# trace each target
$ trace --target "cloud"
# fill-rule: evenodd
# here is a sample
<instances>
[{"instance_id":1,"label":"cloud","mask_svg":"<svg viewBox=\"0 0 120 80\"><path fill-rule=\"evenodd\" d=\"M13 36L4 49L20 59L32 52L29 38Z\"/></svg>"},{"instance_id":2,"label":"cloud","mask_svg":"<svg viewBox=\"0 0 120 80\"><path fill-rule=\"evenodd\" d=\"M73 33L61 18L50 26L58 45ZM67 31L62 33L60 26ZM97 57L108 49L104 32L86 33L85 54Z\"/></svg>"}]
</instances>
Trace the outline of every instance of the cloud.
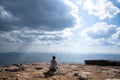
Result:
<instances>
[{"instance_id":1,"label":"cloud","mask_svg":"<svg viewBox=\"0 0 120 80\"><path fill-rule=\"evenodd\" d=\"M75 19L75 21L74 30L78 29L81 24L80 23L79 8L77 5L78 4L76 0L76 3L69 0L64 0L64 3L72 8L71 12L70 13Z\"/></svg>"},{"instance_id":2,"label":"cloud","mask_svg":"<svg viewBox=\"0 0 120 80\"><path fill-rule=\"evenodd\" d=\"M38 45L42 45L55 44L59 44L63 42L61 41L72 39L70 38L74 35L73 34L70 29L66 29L61 31L51 31L53 32L49 31L35 30L25 28L25 29L14 30L7 32L0 32L0 40L2 44L2 42L5 43L16 43L29 44L27 45L31 44L36 45L36 44Z\"/></svg>"},{"instance_id":3,"label":"cloud","mask_svg":"<svg viewBox=\"0 0 120 80\"><path fill-rule=\"evenodd\" d=\"M120 0L117 1L120 2Z\"/></svg>"},{"instance_id":4,"label":"cloud","mask_svg":"<svg viewBox=\"0 0 120 80\"><path fill-rule=\"evenodd\" d=\"M119 43L118 42L120 41L120 37L119 34L120 36L120 31L119 27L118 27L114 25L108 25L108 24L104 22L99 22L101 23L97 23L95 24L91 27L84 29L86 30L81 31L81 33L80 33L82 38L83 38L84 45L85 44L92 45L96 45L111 46L118 46Z\"/></svg>"},{"instance_id":5,"label":"cloud","mask_svg":"<svg viewBox=\"0 0 120 80\"><path fill-rule=\"evenodd\" d=\"M117 28L116 31L116 33L112 35L111 39L111 43L116 44L114 45L120 46L120 28Z\"/></svg>"},{"instance_id":6,"label":"cloud","mask_svg":"<svg viewBox=\"0 0 120 80\"><path fill-rule=\"evenodd\" d=\"M16 16L13 15L9 12L5 10L3 6L0 6L0 17L3 21L6 20L4 21L9 21L16 20L14 21L19 20Z\"/></svg>"},{"instance_id":7,"label":"cloud","mask_svg":"<svg viewBox=\"0 0 120 80\"><path fill-rule=\"evenodd\" d=\"M11 23L14 22L14 24L19 21L19 18L18 17L14 15L10 12L5 9L5 7L0 5L0 31L8 31L16 28L14 27L16 26L11 26Z\"/></svg>"},{"instance_id":8,"label":"cloud","mask_svg":"<svg viewBox=\"0 0 120 80\"><path fill-rule=\"evenodd\" d=\"M108 0L86 0L84 3L84 7L83 8L89 11L87 12L91 15L95 15L96 16L101 20L103 20L107 18L112 18L119 13L120 13L120 9L116 7L113 3Z\"/></svg>"},{"instance_id":9,"label":"cloud","mask_svg":"<svg viewBox=\"0 0 120 80\"><path fill-rule=\"evenodd\" d=\"M0 10L2 10L0 15L3 15L4 12L4 19L7 18L13 19L14 16L18 18L20 20L16 22L14 21L6 21L2 22L3 18L0 19L0 27L1 25L0 29L1 31L3 30L7 30L3 28L5 27L10 29L9 30L14 28L8 28L10 27L19 26L17 27L23 28L28 27L26 28L37 29L49 31L54 31L58 30L56 31L62 30L66 28L70 28L74 27L74 26L76 23L76 19L74 15L75 14L71 14L71 10L73 10L71 6L65 5L67 4L63 1L59 0L45 0L47 1L43 0L27 0L21 1L22 0L17 0L13 2L9 1L0 1L0 5L2 5L2 7L0 7Z\"/></svg>"},{"instance_id":10,"label":"cloud","mask_svg":"<svg viewBox=\"0 0 120 80\"><path fill-rule=\"evenodd\" d=\"M120 28L117 28L117 32L116 33L112 35L112 38L116 40L120 40Z\"/></svg>"},{"instance_id":11,"label":"cloud","mask_svg":"<svg viewBox=\"0 0 120 80\"><path fill-rule=\"evenodd\" d=\"M5 0L1 0L0 3L0 52L1 50L6 51L6 50L19 51L28 51L32 52L37 51L45 51L49 52L50 51L55 52L53 51L60 52L58 51L73 52L81 52L79 51L86 52L90 52L88 51L94 52L96 48L96 53L98 51L97 50L102 52L103 48L110 46L120 46L120 29L117 25L120 23L116 24L118 21L115 19L119 19L114 16L120 13L120 9L114 5L116 1L113 3L107 0L33 0L16 0L12 2L10 1ZM112 24L107 24L113 21L114 25ZM102 20L106 22L98 22ZM111 18L112 18L115 17L114 20L110 19ZM99 50L99 46L101 47ZM95 17L97 16L98 18Z\"/></svg>"},{"instance_id":12,"label":"cloud","mask_svg":"<svg viewBox=\"0 0 120 80\"><path fill-rule=\"evenodd\" d=\"M102 38L108 38L112 35L111 34L115 33L115 26L113 25L107 25L106 23L102 22L101 23L97 23L94 25L93 26L93 27L87 29L86 32L88 35L89 36L94 39L96 39L99 38L97 39Z\"/></svg>"},{"instance_id":13,"label":"cloud","mask_svg":"<svg viewBox=\"0 0 120 80\"><path fill-rule=\"evenodd\" d=\"M71 32L75 30L80 26L80 22L78 14L78 7L68 0L63 1L59 0L50 1L50 0L45 1L35 0L34 1L30 0L26 0L22 1L17 0L13 2L9 1L0 1L1 2L0 5L2 5L2 9L1 13L5 12L10 15L12 15L13 16L8 18L13 19L14 16L20 20L16 21L3 21L2 23L3 18L0 18L0 34L1 32L0 37L1 42L6 43L6 42L15 43L23 43L30 44L28 43L37 44L58 44L62 43L62 41L71 39L72 35L73 37L73 32Z\"/></svg>"},{"instance_id":14,"label":"cloud","mask_svg":"<svg viewBox=\"0 0 120 80\"><path fill-rule=\"evenodd\" d=\"M58 44L65 39L71 39L71 36L73 36L72 30L76 29L76 28L79 23L79 19L77 15L78 9L76 6L73 6L73 3L69 1L65 2L65 1L56 0L52 1L48 0L46 1L34 0L35 1L30 0L26 0L22 1L17 0L13 2L9 1L0 1L0 27L0 41L4 43L19 43L30 44L28 43L35 44ZM20 20L16 21L14 21L18 19ZM69 2L69 4L66 3Z\"/></svg>"}]
</instances>

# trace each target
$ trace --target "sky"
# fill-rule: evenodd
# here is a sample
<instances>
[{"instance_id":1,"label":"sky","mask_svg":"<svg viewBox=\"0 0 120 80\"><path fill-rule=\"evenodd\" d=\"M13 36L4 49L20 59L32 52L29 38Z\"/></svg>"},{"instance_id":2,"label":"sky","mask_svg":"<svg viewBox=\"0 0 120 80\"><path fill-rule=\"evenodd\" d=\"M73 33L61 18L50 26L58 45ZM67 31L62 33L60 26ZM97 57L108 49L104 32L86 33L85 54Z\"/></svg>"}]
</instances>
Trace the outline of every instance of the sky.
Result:
<instances>
[{"instance_id":1,"label":"sky","mask_svg":"<svg viewBox=\"0 0 120 80\"><path fill-rule=\"evenodd\" d=\"M34 52L38 52L57 53L114 53L120 53L120 4L120 0L11 0L0 0L0 52L29 52L27 53Z\"/></svg>"}]
</instances>

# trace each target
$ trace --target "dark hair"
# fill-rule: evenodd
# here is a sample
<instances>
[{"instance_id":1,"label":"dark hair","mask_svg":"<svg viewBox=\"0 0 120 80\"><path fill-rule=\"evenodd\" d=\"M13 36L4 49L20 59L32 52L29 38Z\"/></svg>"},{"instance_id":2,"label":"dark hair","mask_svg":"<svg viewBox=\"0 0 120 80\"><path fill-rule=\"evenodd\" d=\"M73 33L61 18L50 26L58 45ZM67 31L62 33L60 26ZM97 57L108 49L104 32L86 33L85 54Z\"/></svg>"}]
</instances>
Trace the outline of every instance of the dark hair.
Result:
<instances>
[{"instance_id":1,"label":"dark hair","mask_svg":"<svg viewBox=\"0 0 120 80\"><path fill-rule=\"evenodd\" d=\"M55 59L57 57L54 56L51 58Z\"/></svg>"}]
</instances>

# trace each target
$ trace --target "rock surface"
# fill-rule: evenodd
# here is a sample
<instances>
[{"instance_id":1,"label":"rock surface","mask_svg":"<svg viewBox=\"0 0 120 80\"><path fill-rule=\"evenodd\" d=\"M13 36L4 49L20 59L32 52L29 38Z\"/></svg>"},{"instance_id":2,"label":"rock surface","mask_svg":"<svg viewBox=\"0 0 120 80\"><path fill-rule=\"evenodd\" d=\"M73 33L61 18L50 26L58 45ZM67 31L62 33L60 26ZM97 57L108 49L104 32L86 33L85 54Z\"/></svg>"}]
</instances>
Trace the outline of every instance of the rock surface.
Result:
<instances>
[{"instance_id":1,"label":"rock surface","mask_svg":"<svg viewBox=\"0 0 120 80\"><path fill-rule=\"evenodd\" d=\"M115 61L103 60L85 60L85 64L89 65L93 65L106 66L120 66L120 61Z\"/></svg>"},{"instance_id":2,"label":"rock surface","mask_svg":"<svg viewBox=\"0 0 120 80\"><path fill-rule=\"evenodd\" d=\"M120 67L118 66L105 66L89 65L72 64L58 64L58 68L56 72L51 73L51 72L46 75L44 74L47 72L48 72L50 64L48 63L31 63L29 64L23 64L4 66L0 66L0 80L120 80Z\"/></svg>"}]
</instances>

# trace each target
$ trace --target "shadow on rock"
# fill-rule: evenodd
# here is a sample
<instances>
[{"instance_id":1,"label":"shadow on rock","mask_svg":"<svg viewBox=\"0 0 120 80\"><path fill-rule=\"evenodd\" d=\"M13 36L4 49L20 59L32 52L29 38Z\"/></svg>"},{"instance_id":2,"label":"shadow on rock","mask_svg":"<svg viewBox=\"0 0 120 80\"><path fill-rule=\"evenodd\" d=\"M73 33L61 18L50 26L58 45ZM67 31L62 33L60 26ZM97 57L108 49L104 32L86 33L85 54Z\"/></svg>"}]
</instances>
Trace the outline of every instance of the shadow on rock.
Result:
<instances>
[{"instance_id":1,"label":"shadow on rock","mask_svg":"<svg viewBox=\"0 0 120 80\"><path fill-rule=\"evenodd\" d=\"M56 71L57 70L48 70L48 71L44 73L44 76L45 78L52 77Z\"/></svg>"}]
</instances>

